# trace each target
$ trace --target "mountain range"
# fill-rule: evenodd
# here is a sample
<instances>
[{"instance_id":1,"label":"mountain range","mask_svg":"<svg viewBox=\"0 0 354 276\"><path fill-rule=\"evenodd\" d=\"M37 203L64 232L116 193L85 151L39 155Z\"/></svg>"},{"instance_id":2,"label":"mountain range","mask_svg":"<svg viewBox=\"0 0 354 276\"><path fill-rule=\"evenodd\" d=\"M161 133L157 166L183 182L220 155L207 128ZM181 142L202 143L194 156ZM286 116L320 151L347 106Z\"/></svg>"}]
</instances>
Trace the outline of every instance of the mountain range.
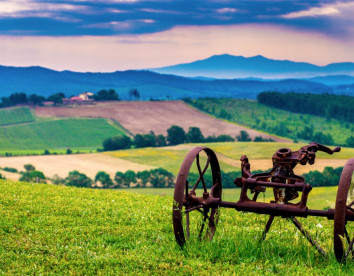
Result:
<instances>
[{"instance_id":1,"label":"mountain range","mask_svg":"<svg viewBox=\"0 0 354 276\"><path fill-rule=\"evenodd\" d=\"M47 96L58 92L62 92L69 96L87 91L96 92L102 89L115 89L122 99L129 99L129 90L133 88L138 89L142 100L155 99L178 99L186 97L226 97L255 99L259 93L265 91L327 93L354 95L354 63L331 64L323 68L310 64L287 61L273 61L260 56L252 58L235 57L227 55L212 57L203 61L199 61L185 65L181 64L163 69L152 69L156 72L148 70L138 70L118 71L110 73L95 73L64 71L57 71L41 67L18 67L0 66L0 97L8 96L13 93L22 92L29 94L35 93L40 95ZM300 73L309 72L311 67L314 71L322 68L322 73L317 75L310 74L305 77L296 79L264 79L252 72L262 72L269 75L273 74L274 76L280 72L296 72ZM199 76L196 78L178 76L176 71L172 73L162 72L168 68L184 68L188 67L201 68L201 64L205 65L204 70L214 71L213 75L204 75L199 71L193 76ZM235 72L237 66L239 71L243 68L244 79L217 79L224 72ZM236 60L241 60L243 64L232 67L231 64ZM256 60L259 67L252 70Z\"/></svg>"},{"instance_id":2,"label":"mountain range","mask_svg":"<svg viewBox=\"0 0 354 276\"><path fill-rule=\"evenodd\" d=\"M269 59L259 55L257 56L247 58L242 56L234 56L225 54L223 55L215 55L206 59L196 61L189 63L181 64L159 68L150 69L150 70L158 73L178 75L188 77L204 77L226 79L245 78L250 77L272 79L299 78L306 78L331 75L347 75L354 76L354 63L349 62L339 63L334 63L324 66L318 66L313 64L302 62L296 62L285 60L277 60Z\"/></svg>"}]
</instances>

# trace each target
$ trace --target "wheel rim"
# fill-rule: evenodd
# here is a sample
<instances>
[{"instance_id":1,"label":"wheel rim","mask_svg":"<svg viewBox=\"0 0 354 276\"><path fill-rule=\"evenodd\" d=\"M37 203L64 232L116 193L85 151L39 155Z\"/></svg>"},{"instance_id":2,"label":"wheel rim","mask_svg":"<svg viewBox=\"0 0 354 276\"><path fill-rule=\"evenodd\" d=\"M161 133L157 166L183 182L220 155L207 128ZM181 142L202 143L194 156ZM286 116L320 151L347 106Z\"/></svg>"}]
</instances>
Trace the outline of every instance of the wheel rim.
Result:
<instances>
[{"instance_id":1,"label":"wheel rim","mask_svg":"<svg viewBox=\"0 0 354 276\"><path fill-rule=\"evenodd\" d=\"M184 245L187 239L197 238L199 240L211 240L214 235L218 221L219 213L218 206L205 204L209 200L213 200L217 202L221 200L222 191L220 167L215 153L211 149L204 147L196 147L187 154L181 166L176 182L173 207L173 224L176 240L180 246Z\"/></svg>"},{"instance_id":2,"label":"wheel rim","mask_svg":"<svg viewBox=\"0 0 354 276\"><path fill-rule=\"evenodd\" d=\"M334 219L334 249L336 258L338 262L345 262L348 258L353 258L354 254L353 246L354 242L354 221L349 221L347 218L348 214L354 213L354 157L353 159L348 160L343 169L339 183L338 188L335 210Z\"/></svg>"}]
</instances>

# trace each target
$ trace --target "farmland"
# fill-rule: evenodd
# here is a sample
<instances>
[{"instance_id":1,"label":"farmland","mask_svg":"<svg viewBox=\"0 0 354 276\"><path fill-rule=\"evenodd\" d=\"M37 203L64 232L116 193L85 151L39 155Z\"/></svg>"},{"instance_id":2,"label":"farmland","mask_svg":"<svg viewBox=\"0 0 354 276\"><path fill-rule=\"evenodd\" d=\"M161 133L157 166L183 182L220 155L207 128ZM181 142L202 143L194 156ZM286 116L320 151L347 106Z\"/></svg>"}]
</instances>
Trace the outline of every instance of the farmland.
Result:
<instances>
[{"instance_id":1,"label":"farmland","mask_svg":"<svg viewBox=\"0 0 354 276\"><path fill-rule=\"evenodd\" d=\"M182 162L188 152L193 148L201 145L209 147L215 151L218 157L221 168L224 172L236 171L240 171L240 163L239 159L242 154L247 154L250 160L252 170L266 170L272 167L271 157L278 148L287 147L293 150L298 150L303 144L284 143L250 142L236 142L232 143L223 143L189 144L157 148L148 148L121 150L101 153L60 155L48 155L34 156L0 157L0 167L12 167L22 172L24 164L31 164L44 173L48 177L52 177L56 174L62 177L66 177L70 171L76 169L92 178L100 170L105 171L113 178L117 171L124 172L128 170L139 171L161 167L177 175ZM331 156L327 154L319 152L314 165L300 166L296 166L295 173L302 174L314 170L322 171L326 166L335 167L343 166L348 159L354 157L354 148L343 148L342 151ZM10 174L7 178L17 180L19 175L14 174Z\"/></svg>"},{"instance_id":2,"label":"farmland","mask_svg":"<svg viewBox=\"0 0 354 276\"><path fill-rule=\"evenodd\" d=\"M88 106L66 107L39 107L35 109L37 116L46 117L96 117L113 119L120 123L129 133L136 134L148 133L153 130L157 134L161 134L166 135L166 130L173 125L177 125L183 128L187 131L189 127L199 127L205 136L214 135L227 134L233 137L239 134L241 130L246 130L253 139L256 136L262 136L265 138L271 138L276 141L284 142L288 140L250 129L246 127L223 121L207 115L195 109L190 107L181 101L154 101L152 102L114 102L96 103L96 105Z\"/></svg>"},{"instance_id":3,"label":"farmland","mask_svg":"<svg viewBox=\"0 0 354 276\"><path fill-rule=\"evenodd\" d=\"M0 154L8 153L15 154L39 154L43 153L45 149L61 153L65 152L69 148L74 151L84 151L88 152L101 147L104 139L114 136L121 135L125 133L118 125L104 118L96 118L92 119L84 118L61 118L63 119L51 118L43 119L33 116L30 108L18 108L4 109L0 110L2 128L0 128Z\"/></svg>"},{"instance_id":4,"label":"farmland","mask_svg":"<svg viewBox=\"0 0 354 276\"><path fill-rule=\"evenodd\" d=\"M8 108L0 109L0 126L15 124L22 123L26 123L35 121L35 118L32 113L30 109L25 107L22 107L18 108Z\"/></svg>"},{"instance_id":5,"label":"farmland","mask_svg":"<svg viewBox=\"0 0 354 276\"><path fill-rule=\"evenodd\" d=\"M230 121L255 129L261 130L270 133L281 133L282 136L292 138L296 137L296 133L304 130L306 126L313 130L313 132L321 132L332 136L335 144L344 145L347 138L354 135L354 123L351 123L333 119L306 114L302 114L285 111L280 109L272 108L254 101L233 99L219 99L210 98L206 99L199 99L189 101L192 105L214 116L227 118Z\"/></svg>"},{"instance_id":6,"label":"farmland","mask_svg":"<svg viewBox=\"0 0 354 276\"><path fill-rule=\"evenodd\" d=\"M339 265L335 260L332 243L333 237L333 222L323 218L314 218L300 219L304 226L319 242L328 254L326 259L320 256L287 220L276 219L266 240L259 245L258 240L268 217L222 209L219 224L213 241L209 243L191 241L183 251L178 247L173 237L171 214L172 200L171 196L155 196L130 193L123 191L83 189L59 186L5 181L1 180L0 185L1 192L0 203L0 273L9 275L38 274L121 275L125 274L202 275L238 274L243 275L271 275L275 274L288 275L304 274L309 275L353 275L354 268L353 264ZM328 201L326 192L321 194L320 201Z\"/></svg>"}]
</instances>

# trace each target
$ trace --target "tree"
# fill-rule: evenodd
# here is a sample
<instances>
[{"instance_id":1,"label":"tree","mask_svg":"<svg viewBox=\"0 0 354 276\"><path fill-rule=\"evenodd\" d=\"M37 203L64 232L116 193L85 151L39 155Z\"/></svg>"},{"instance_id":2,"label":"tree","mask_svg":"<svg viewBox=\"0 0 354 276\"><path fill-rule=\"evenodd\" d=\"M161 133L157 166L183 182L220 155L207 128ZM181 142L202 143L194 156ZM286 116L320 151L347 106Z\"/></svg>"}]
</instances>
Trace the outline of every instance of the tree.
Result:
<instances>
[{"instance_id":1,"label":"tree","mask_svg":"<svg viewBox=\"0 0 354 276\"><path fill-rule=\"evenodd\" d=\"M148 134L138 134L134 136L134 144L136 148L153 147L157 146L156 145L156 137L153 131L152 131Z\"/></svg>"},{"instance_id":2,"label":"tree","mask_svg":"<svg viewBox=\"0 0 354 276\"><path fill-rule=\"evenodd\" d=\"M123 178L125 183L129 186L130 188L131 184L136 184L137 182L136 174L135 172L131 170L127 170L124 174Z\"/></svg>"},{"instance_id":3,"label":"tree","mask_svg":"<svg viewBox=\"0 0 354 276\"><path fill-rule=\"evenodd\" d=\"M115 137L109 138L104 140L103 143L103 150L105 151L109 151L122 149L126 149L130 148L132 144L132 140L127 136L117 136Z\"/></svg>"},{"instance_id":4,"label":"tree","mask_svg":"<svg viewBox=\"0 0 354 276\"><path fill-rule=\"evenodd\" d=\"M50 101L54 102L54 104L59 104L63 102L63 100L61 99L65 98L65 94L61 92L60 92L53 94L48 97L47 100Z\"/></svg>"},{"instance_id":5,"label":"tree","mask_svg":"<svg viewBox=\"0 0 354 276\"><path fill-rule=\"evenodd\" d=\"M35 170L29 170L22 174L21 178L18 180L23 181L34 183L46 183L46 179L43 173L43 172Z\"/></svg>"},{"instance_id":6,"label":"tree","mask_svg":"<svg viewBox=\"0 0 354 276\"><path fill-rule=\"evenodd\" d=\"M187 141L187 137L185 131L181 127L174 125L172 127L167 130L167 141L169 145L173 145L182 144L186 142Z\"/></svg>"},{"instance_id":7,"label":"tree","mask_svg":"<svg viewBox=\"0 0 354 276\"><path fill-rule=\"evenodd\" d=\"M113 186L113 182L110 177L107 173L103 171L99 171L96 175L94 181L95 183L100 182L103 188L108 188Z\"/></svg>"},{"instance_id":8,"label":"tree","mask_svg":"<svg viewBox=\"0 0 354 276\"><path fill-rule=\"evenodd\" d=\"M9 96L9 100L11 101L13 105L22 104L26 104L27 102L27 95L25 93L21 92L20 93L16 93L12 94Z\"/></svg>"},{"instance_id":9,"label":"tree","mask_svg":"<svg viewBox=\"0 0 354 276\"><path fill-rule=\"evenodd\" d=\"M251 139L247 131L243 130L242 131L241 129L240 134L239 136L236 136L237 141L243 142L246 141L251 141Z\"/></svg>"},{"instance_id":10,"label":"tree","mask_svg":"<svg viewBox=\"0 0 354 276\"><path fill-rule=\"evenodd\" d=\"M35 169L35 167L31 164L25 164L24 167L27 172L34 171Z\"/></svg>"},{"instance_id":11,"label":"tree","mask_svg":"<svg viewBox=\"0 0 354 276\"><path fill-rule=\"evenodd\" d=\"M116 183L119 187L125 187L125 184L124 173L118 171L115 176L114 179Z\"/></svg>"},{"instance_id":12,"label":"tree","mask_svg":"<svg viewBox=\"0 0 354 276\"><path fill-rule=\"evenodd\" d=\"M134 98L137 100L140 99L140 95L139 91L135 88L134 89L130 89L129 94L129 95L131 99Z\"/></svg>"},{"instance_id":13,"label":"tree","mask_svg":"<svg viewBox=\"0 0 354 276\"><path fill-rule=\"evenodd\" d=\"M45 102L45 97L39 95L33 94L31 94L28 98L28 102L32 104L33 105L40 105L44 100Z\"/></svg>"},{"instance_id":14,"label":"tree","mask_svg":"<svg viewBox=\"0 0 354 276\"><path fill-rule=\"evenodd\" d=\"M118 101L120 100L119 96L114 89L104 90L105 89L98 91L94 98L97 101Z\"/></svg>"},{"instance_id":15,"label":"tree","mask_svg":"<svg viewBox=\"0 0 354 276\"><path fill-rule=\"evenodd\" d=\"M329 145L333 145L334 143L332 136L330 134L326 134L328 135L321 133L323 132L316 132L312 138L313 141L323 144Z\"/></svg>"},{"instance_id":16,"label":"tree","mask_svg":"<svg viewBox=\"0 0 354 276\"><path fill-rule=\"evenodd\" d=\"M347 138L346 141L346 145L349 147L354 147L354 137L352 136L351 136Z\"/></svg>"},{"instance_id":17,"label":"tree","mask_svg":"<svg viewBox=\"0 0 354 276\"><path fill-rule=\"evenodd\" d=\"M151 175L151 179L150 181L153 186L153 187L158 188L166 187L170 187L174 185L174 179L172 173L171 173L166 170L162 168L158 168L150 171Z\"/></svg>"},{"instance_id":18,"label":"tree","mask_svg":"<svg viewBox=\"0 0 354 276\"><path fill-rule=\"evenodd\" d=\"M188 141L192 143L197 143L204 142L205 139L200 129L201 128L195 127L189 127L189 129L187 135Z\"/></svg>"},{"instance_id":19,"label":"tree","mask_svg":"<svg viewBox=\"0 0 354 276\"><path fill-rule=\"evenodd\" d=\"M159 147L163 147L167 145L166 140L166 138L161 134L160 134L156 136L156 146Z\"/></svg>"},{"instance_id":20,"label":"tree","mask_svg":"<svg viewBox=\"0 0 354 276\"><path fill-rule=\"evenodd\" d=\"M81 173L76 170L69 172L69 174L67 178L65 180L65 184L69 186L84 187L91 187L92 185L92 180L84 174Z\"/></svg>"}]
</instances>

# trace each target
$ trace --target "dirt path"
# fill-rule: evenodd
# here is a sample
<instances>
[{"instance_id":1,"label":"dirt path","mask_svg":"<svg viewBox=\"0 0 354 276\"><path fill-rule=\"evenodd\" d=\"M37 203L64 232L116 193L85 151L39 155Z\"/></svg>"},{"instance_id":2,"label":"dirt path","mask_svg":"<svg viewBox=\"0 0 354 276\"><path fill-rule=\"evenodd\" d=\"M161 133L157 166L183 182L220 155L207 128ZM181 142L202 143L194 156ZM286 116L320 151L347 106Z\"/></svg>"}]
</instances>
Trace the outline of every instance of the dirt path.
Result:
<instances>
[{"instance_id":1,"label":"dirt path","mask_svg":"<svg viewBox=\"0 0 354 276\"><path fill-rule=\"evenodd\" d=\"M38 170L43 172L46 177L52 177L56 174L61 177L66 177L70 171L77 170L80 172L85 174L93 179L98 171L104 171L110 174L111 178L114 178L116 172L119 171L124 172L128 170L138 171L154 169L154 167L139 164L99 153L95 154L62 155L38 156L3 157L0 158L0 167L10 167L15 168L19 171L24 171L24 164L32 164ZM2 174L9 179L18 180L18 174L12 174L1 171Z\"/></svg>"},{"instance_id":2,"label":"dirt path","mask_svg":"<svg viewBox=\"0 0 354 276\"><path fill-rule=\"evenodd\" d=\"M289 140L283 139L241 126L223 121L210 116L190 107L181 101L167 101L145 102L141 101L133 102L120 102L101 102L93 105L70 107L38 107L34 110L38 116L47 117L56 117L60 116L67 117L94 117L114 119L130 132L134 134L141 133L147 133L152 130L157 134L167 135L166 130L173 125L177 125L183 127L186 132L190 127L199 127L205 136L226 134L234 137L239 134L241 130L247 130L252 139L256 136L261 136L264 138L270 138L279 142L289 142Z\"/></svg>"}]
</instances>

